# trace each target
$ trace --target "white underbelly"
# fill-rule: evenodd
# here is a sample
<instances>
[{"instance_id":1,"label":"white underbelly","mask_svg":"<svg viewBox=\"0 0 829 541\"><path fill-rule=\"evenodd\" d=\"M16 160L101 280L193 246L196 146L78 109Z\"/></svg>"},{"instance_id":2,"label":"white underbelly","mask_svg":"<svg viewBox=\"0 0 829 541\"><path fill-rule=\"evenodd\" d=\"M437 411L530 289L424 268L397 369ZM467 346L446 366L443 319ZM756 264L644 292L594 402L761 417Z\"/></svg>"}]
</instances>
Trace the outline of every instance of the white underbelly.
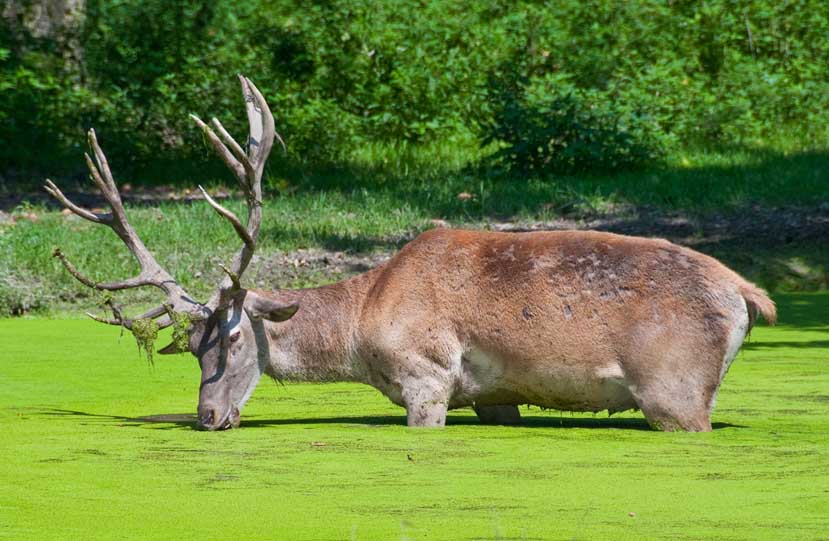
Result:
<instances>
[{"instance_id":1,"label":"white underbelly","mask_svg":"<svg viewBox=\"0 0 829 541\"><path fill-rule=\"evenodd\" d=\"M472 405L486 405L529 404L561 410L595 412L605 410L613 412L635 408L636 404L626 382L620 366L615 362L597 366L562 363L533 366L529 363L504 361L479 350L472 349L460 359L455 397L449 402L452 407L462 407Z\"/></svg>"}]
</instances>

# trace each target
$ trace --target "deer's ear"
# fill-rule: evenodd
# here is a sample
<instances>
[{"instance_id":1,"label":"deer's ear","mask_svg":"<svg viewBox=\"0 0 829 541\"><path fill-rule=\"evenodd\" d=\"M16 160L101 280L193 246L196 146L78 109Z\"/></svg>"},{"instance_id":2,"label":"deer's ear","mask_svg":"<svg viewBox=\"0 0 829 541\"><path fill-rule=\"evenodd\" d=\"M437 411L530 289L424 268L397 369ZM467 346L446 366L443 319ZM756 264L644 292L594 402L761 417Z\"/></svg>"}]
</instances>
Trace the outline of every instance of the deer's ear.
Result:
<instances>
[{"instance_id":1,"label":"deer's ear","mask_svg":"<svg viewBox=\"0 0 829 541\"><path fill-rule=\"evenodd\" d=\"M249 292L246 299L245 305L245 309L249 317L253 319L264 319L275 322L281 322L292 318L299 308L298 302L288 302L277 299L268 298Z\"/></svg>"},{"instance_id":2,"label":"deer's ear","mask_svg":"<svg viewBox=\"0 0 829 541\"><path fill-rule=\"evenodd\" d=\"M171 342L171 343L157 351L162 355L168 355L182 353L186 352L180 349L179 349L175 342Z\"/></svg>"}]
</instances>

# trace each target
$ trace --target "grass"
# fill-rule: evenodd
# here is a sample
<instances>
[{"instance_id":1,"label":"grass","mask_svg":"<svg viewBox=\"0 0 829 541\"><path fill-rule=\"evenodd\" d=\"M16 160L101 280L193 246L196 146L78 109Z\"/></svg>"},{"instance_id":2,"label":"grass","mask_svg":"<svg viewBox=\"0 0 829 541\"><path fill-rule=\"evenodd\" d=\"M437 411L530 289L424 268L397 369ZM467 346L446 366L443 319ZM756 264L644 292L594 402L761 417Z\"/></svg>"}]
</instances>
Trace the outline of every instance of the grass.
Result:
<instances>
[{"instance_id":1,"label":"grass","mask_svg":"<svg viewBox=\"0 0 829 541\"><path fill-rule=\"evenodd\" d=\"M470 139L418 147L370 145L356 150L348 167L324 171L280 170L276 162L267 181L270 191L264 210L265 220L259 246L260 256L307 247L365 253L393 250L415 234L429 227L432 219L445 219L454 225L479 224L493 220L544 221L564 215L581 217L610 212L634 212L643 207L694 213L750 213L752 206L799 205L815 207L829 201L829 152L799 149L792 144L778 145L782 150L742 148L699 149L675 152L661 168L610 176L519 179L494 175L473 165L482 153ZM76 265L95 280L117 279L137 272L129 253L108 230L36 205L23 208L38 215L37 223L22 219L14 226L0 226L0 312L48 311L89 295L50 257L54 246L60 246ZM219 278L218 263L225 262L240 243L230 227L215 216L205 203L135 206L129 210L133 224L159 259L192 294L203 298ZM794 246L792 257L809 254L805 266L815 269L820 284L829 261L825 248ZM745 272L765 267L751 260L727 258L734 250L726 250L726 262ZM768 285L789 284L784 277L760 275L759 280ZM287 285L315 285L313 279ZM130 297L148 302L148 293ZM227 204L242 213L239 202ZM261 283L266 287L287 284ZM798 289L798 284L780 289Z\"/></svg>"},{"instance_id":2,"label":"grass","mask_svg":"<svg viewBox=\"0 0 829 541\"><path fill-rule=\"evenodd\" d=\"M676 149L660 164L647 169L600 175L539 177L522 178L489 169L485 157L492 149L480 149L474 140L460 139L449 144L441 142L419 147L402 145L393 147L373 145L357 150L346 166L329 170L279 170L277 162L272 169L271 186L290 186L300 194L330 192L359 195L366 192L388 196L389 210L403 206L421 212L424 217L462 221L483 220L494 216L504 218L534 218L553 215L565 205L595 211L621 205L702 212L739 210L751 205L818 204L829 199L829 148L802 147L789 140L775 142L773 147L721 146L715 148L695 147ZM468 192L473 199L459 200L457 194Z\"/></svg>"},{"instance_id":3,"label":"grass","mask_svg":"<svg viewBox=\"0 0 829 541\"><path fill-rule=\"evenodd\" d=\"M829 373L824 366L829 352L828 293L777 296L783 326L755 329L723 384L714 417L715 431L705 434L649 432L640 414L632 412L612 417L523 409L524 427L479 426L469 410L454 411L445 430L406 429L404 414L372 389L355 384L279 385L264 379L244 412L241 430L206 434L191 429L198 391L198 365L191 356L162 358L150 369L140 357L130 336L119 338L117 330L82 320L0 319L0 422L5 430L0 449L0 537L19 539L137 538L424 539L820 539L829 528Z\"/></svg>"}]
</instances>

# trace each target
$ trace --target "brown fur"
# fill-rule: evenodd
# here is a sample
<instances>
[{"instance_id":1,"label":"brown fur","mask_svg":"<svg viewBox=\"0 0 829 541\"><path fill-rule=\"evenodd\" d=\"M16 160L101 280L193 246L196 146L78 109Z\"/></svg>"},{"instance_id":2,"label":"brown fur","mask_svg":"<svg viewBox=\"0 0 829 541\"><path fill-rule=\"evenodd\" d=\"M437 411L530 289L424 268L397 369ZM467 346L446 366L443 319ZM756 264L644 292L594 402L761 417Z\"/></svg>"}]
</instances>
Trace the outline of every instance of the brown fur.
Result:
<instances>
[{"instance_id":1,"label":"brown fur","mask_svg":"<svg viewBox=\"0 0 829 541\"><path fill-rule=\"evenodd\" d=\"M514 419L518 411L500 408L526 403L578 411L642 409L653 426L663 429L710 430L710 410L728 363L733 340L740 340L758 313L771 323L775 322L775 306L764 292L712 258L662 240L630 237L598 232L557 232L505 233L436 229L415 238L386 264L354 279L322 288L292 292L258 293L280 302L299 302L297 316L279 327L279 342L303 368L280 376L298 379L350 379L372 384L409 411L410 425L443 424L446 408L473 406Z\"/></svg>"}]
</instances>

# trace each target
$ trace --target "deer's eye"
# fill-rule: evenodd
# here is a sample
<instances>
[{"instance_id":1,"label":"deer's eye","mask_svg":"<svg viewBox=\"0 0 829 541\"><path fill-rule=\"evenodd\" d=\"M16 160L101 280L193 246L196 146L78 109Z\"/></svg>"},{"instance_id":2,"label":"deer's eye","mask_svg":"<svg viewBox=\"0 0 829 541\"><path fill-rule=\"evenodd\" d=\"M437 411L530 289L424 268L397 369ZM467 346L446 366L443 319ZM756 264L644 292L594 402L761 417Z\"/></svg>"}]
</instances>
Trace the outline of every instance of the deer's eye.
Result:
<instances>
[{"instance_id":1,"label":"deer's eye","mask_svg":"<svg viewBox=\"0 0 829 541\"><path fill-rule=\"evenodd\" d=\"M231 343L234 343L238 341L241 336L241 331L237 331L230 335L229 339Z\"/></svg>"}]
</instances>

